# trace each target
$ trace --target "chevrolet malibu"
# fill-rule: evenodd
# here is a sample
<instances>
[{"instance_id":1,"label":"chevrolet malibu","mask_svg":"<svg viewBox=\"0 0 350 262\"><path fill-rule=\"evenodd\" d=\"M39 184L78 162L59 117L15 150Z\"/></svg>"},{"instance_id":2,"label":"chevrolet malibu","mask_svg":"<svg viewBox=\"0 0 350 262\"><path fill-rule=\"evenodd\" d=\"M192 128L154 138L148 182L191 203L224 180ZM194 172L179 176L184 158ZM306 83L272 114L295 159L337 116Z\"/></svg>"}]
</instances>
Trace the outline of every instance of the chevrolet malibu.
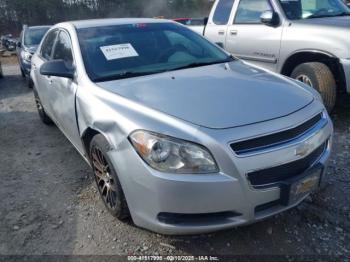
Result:
<instances>
[{"instance_id":1,"label":"chevrolet malibu","mask_svg":"<svg viewBox=\"0 0 350 262\"><path fill-rule=\"evenodd\" d=\"M135 225L163 234L191 234L219 230L258 221L297 205L319 186L324 176L332 142L333 127L319 94L308 86L242 62L197 34L177 23L164 20L142 19L108 19L70 22L58 24L48 31L33 58L31 76L34 83L34 95L39 115L45 124L56 124L92 168L98 189L104 204L111 214L122 220L130 215Z\"/></svg>"}]
</instances>

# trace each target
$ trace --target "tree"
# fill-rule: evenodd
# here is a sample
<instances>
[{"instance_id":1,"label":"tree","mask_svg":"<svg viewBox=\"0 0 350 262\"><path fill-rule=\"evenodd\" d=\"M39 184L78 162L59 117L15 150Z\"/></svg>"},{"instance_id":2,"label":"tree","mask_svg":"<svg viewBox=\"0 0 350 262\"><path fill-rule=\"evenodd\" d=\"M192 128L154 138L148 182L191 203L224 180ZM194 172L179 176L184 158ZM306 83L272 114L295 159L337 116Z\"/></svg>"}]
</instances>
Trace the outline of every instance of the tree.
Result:
<instances>
[{"instance_id":1,"label":"tree","mask_svg":"<svg viewBox=\"0 0 350 262\"><path fill-rule=\"evenodd\" d=\"M29 0L0 0L0 30L1 34L8 33L19 33L23 24L34 25L54 24L62 21L71 20L95 18L118 17L146 17L163 16L167 18L184 17L204 17L208 15L213 0Z\"/></svg>"}]
</instances>

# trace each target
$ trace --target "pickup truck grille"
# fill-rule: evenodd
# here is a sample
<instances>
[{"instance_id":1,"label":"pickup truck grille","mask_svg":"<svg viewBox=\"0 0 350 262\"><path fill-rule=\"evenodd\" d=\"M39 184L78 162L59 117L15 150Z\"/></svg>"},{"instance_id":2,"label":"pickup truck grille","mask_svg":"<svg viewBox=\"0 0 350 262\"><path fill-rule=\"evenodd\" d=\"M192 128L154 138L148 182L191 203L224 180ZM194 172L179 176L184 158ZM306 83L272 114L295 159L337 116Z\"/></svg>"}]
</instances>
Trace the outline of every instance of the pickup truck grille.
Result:
<instances>
[{"instance_id":1,"label":"pickup truck grille","mask_svg":"<svg viewBox=\"0 0 350 262\"><path fill-rule=\"evenodd\" d=\"M247 174L248 179L253 187L257 188L268 185L282 182L290 178L300 175L317 162L326 150L328 144L328 140L316 149L310 154L306 157L289 163L273 167L252 172Z\"/></svg>"},{"instance_id":2,"label":"pickup truck grille","mask_svg":"<svg viewBox=\"0 0 350 262\"><path fill-rule=\"evenodd\" d=\"M301 136L307 132L315 126L322 118L322 112L314 117L300 125L291 129L284 131L252 139L234 143L230 145L234 152L238 155L246 154L276 146L286 143Z\"/></svg>"}]
</instances>

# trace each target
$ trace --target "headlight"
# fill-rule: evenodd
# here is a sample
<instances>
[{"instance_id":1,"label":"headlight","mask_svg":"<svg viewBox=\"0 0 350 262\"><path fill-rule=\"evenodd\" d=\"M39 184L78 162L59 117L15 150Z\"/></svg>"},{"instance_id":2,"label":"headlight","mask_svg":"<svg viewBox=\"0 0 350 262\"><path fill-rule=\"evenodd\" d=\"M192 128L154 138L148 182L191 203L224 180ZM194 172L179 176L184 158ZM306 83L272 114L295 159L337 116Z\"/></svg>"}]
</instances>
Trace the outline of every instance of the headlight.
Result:
<instances>
[{"instance_id":1,"label":"headlight","mask_svg":"<svg viewBox=\"0 0 350 262\"><path fill-rule=\"evenodd\" d=\"M31 62L32 54L26 51L22 51L21 54L22 59L23 59L28 62Z\"/></svg>"},{"instance_id":2,"label":"headlight","mask_svg":"<svg viewBox=\"0 0 350 262\"><path fill-rule=\"evenodd\" d=\"M182 140L158 134L145 131L136 131L129 136L130 140L134 148L145 162L153 168L162 172L185 174L199 174L214 173L219 171L216 162L208 150L204 147L200 145Z\"/></svg>"}]
</instances>

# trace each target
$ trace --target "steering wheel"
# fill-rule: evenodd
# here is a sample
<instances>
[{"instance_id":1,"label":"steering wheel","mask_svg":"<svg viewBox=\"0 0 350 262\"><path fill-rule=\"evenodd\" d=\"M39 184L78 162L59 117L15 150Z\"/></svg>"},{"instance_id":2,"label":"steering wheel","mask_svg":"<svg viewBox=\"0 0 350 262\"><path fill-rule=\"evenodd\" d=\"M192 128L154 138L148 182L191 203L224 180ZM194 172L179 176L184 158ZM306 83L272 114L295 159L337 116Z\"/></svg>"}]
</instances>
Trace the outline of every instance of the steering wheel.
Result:
<instances>
[{"instance_id":1,"label":"steering wheel","mask_svg":"<svg viewBox=\"0 0 350 262\"><path fill-rule=\"evenodd\" d=\"M168 48L159 54L157 61L164 61L168 59L171 56L177 52L184 52L188 53L188 49L181 44L177 44L173 46L169 48Z\"/></svg>"}]
</instances>

